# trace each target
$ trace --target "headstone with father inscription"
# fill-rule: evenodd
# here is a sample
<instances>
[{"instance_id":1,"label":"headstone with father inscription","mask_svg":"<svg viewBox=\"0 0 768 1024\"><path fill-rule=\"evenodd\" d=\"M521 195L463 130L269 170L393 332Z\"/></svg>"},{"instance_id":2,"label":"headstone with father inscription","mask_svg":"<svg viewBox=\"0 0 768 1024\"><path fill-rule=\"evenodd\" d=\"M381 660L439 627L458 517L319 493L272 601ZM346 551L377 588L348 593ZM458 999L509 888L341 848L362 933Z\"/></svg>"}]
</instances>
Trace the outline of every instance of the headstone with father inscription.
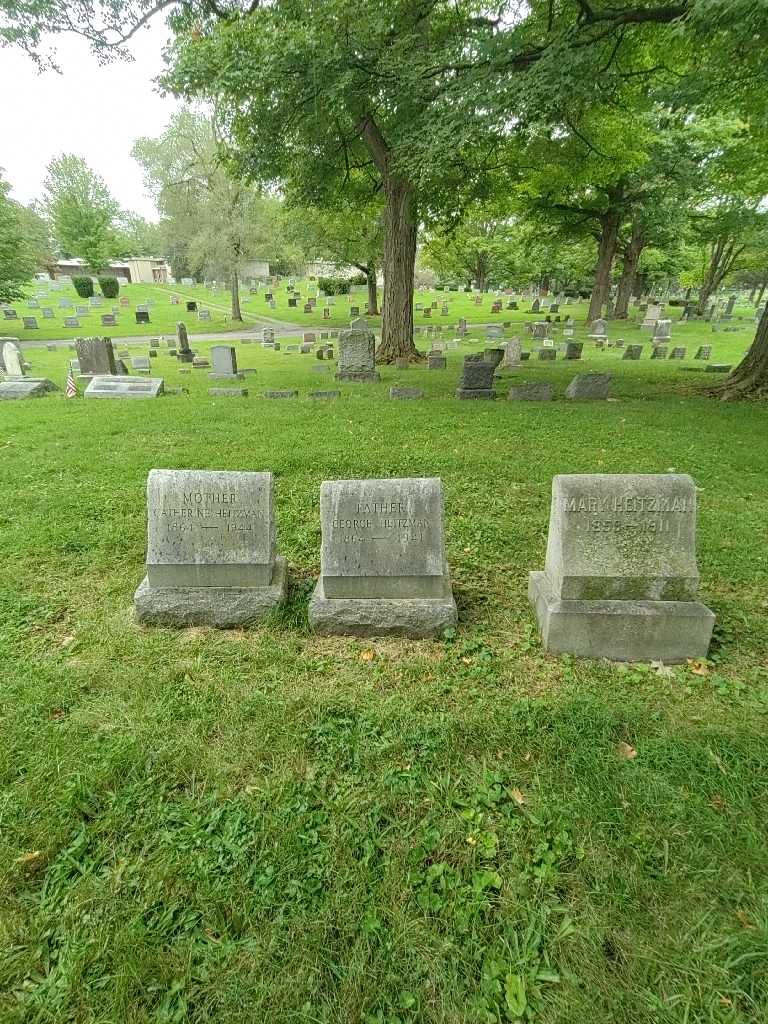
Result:
<instances>
[{"instance_id":1,"label":"headstone with father inscription","mask_svg":"<svg viewBox=\"0 0 768 1024\"><path fill-rule=\"evenodd\" d=\"M261 619L285 599L287 574L285 558L277 554L272 473L153 469L147 479L148 532L146 576L134 596L136 616L139 622L158 625L187 626L208 625L227 629Z\"/></svg>"},{"instance_id":2,"label":"headstone with father inscription","mask_svg":"<svg viewBox=\"0 0 768 1024\"><path fill-rule=\"evenodd\" d=\"M436 636L456 624L457 615L445 553L443 518L442 481L437 478L323 481L320 500L322 536L321 553L321 575L309 605L309 622L316 632L328 635L384 636L393 635L420 638Z\"/></svg>"},{"instance_id":3,"label":"headstone with father inscription","mask_svg":"<svg viewBox=\"0 0 768 1024\"><path fill-rule=\"evenodd\" d=\"M696 489L691 476L678 474L584 475L557 475L553 481L548 543L544 571L530 573L529 598L535 608L545 648L554 652L619 661L656 661L672 663L707 655L715 618L712 612L696 600L699 578L695 553Z\"/></svg>"}]
</instances>

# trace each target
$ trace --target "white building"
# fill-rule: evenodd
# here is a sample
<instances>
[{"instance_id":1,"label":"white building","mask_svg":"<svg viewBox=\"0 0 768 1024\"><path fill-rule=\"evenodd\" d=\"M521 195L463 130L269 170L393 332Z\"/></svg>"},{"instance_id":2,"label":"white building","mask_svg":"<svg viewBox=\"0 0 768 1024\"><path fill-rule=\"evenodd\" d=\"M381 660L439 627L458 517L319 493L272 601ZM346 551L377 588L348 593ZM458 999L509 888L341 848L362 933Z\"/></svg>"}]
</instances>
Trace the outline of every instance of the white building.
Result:
<instances>
[{"instance_id":1,"label":"white building","mask_svg":"<svg viewBox=\"0 0 768 1024\"><path fill-rule=\"evenodd\" d=\"M114 276L128 283L167 283L171 278L170 268L164 258L137 257L123 260L114 261L102 271L104 276ZM89 273L89 269L82 259L59 260L56 265L55 278L66 276L70 277Z\"/></svg>"}]
</instances>

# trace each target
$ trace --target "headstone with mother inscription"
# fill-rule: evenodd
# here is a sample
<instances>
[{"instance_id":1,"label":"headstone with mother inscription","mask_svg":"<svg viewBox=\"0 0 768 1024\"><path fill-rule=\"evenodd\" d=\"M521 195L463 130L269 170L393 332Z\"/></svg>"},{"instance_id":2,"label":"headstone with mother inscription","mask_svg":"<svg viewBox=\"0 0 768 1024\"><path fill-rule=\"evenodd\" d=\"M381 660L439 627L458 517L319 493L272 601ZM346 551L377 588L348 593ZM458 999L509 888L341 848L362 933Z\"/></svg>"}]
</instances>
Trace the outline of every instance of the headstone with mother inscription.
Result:
<instances>
[{"instance_id":1,"label":"headstone with mother inscription","mask_svg":"<svg viewBox=\"0 0 768 1024\"><path fill-rule=\"evenodd\" d=\"M148 535L146 564L147 574L133 597L137 620L149 624L179 626L209 625L225 629L261 619L286 598L286 560L277 554L272 473L153 469L147 479Z\"/></svg>"},{"instance_id":2,"label":"headstone with mother inscription","mask_svg":"<svg viewBox=\"0 0 768 1024\"><path fill-rule=\"evenodd\" d=\"M581 475L557 475L553 481L549 534L544 572L530 573L529 598L535 608L545 648L554 652L619 661L658 661L672 663L707 655L715 615L696 600L699 579L695 548L696 514L696 487L690 476L679 474Z\"/></svg>"},{"instance_id":3,"label":"headstone with mother inscription","mask_svg":"<svg viewBox=\"0 0 768 1024\"><path fill-rule=\"evenodd\" d=\"M330 635L433 637L456 624L457 614L452 592L444 545L442 482L437 478L325 481L321 487L320 502L322 535L321 554L321 575L309 604L309 621L315 632Z\"/></svg>"}]
</instances>

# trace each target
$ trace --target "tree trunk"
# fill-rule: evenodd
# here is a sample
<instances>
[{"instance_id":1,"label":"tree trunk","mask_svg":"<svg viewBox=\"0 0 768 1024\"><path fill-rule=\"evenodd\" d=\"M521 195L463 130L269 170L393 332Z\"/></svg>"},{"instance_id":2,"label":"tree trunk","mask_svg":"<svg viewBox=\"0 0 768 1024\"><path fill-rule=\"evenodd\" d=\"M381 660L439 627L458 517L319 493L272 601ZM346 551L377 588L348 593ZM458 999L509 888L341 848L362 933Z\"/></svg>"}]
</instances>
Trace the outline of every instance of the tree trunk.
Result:
<instances>
[{"instance_id":1,"label":"tree trunk","mask_svg":"<svg viewBox=\"0 0 768 1024\"><path fill-rule=\"evenodd\" d=\"M242 321L242 315L240 306L239 285L239 276L237 268L233 268L231 276L231 315L233 320Z\"/></svg>"},{"instance_id":2,"label":"tree trunk","mask_svg":"<svg viewBox=\"0 0 768 1024\"><path fill-rule=\"evenodd\" d=\"M645 246L641 233L637 225L633 222L631 237L624 250L622 274L618 284L616 302L614 313L614 319L627 319L630 301L634 286L640 256Z\"/></svg>"},{"instance_id":3,"label":"tree trunk","mask_svg":"<svg viewBox=\"0 0 768 1024\"><path fill-rule=\"evenodd\" d=\"M422 359L413 342L413 299L417 230L414 190L410 183L390 169L391 151L372 114L366 113L360 119L359 128L366 146L381 177L385 197L383 270L384 280L381 342L375 355L379 362L390 363L399 358Z\"/></svg>"},{"instance_id":4,"label":"tree trunk","mask_svg":"<svg viewBox=\"0 0 768 1024\"><path fill-rule=\"evenodd\" d=\"M751 397L768 397L768 307L766 307L760 320L752 346L740 364L713 393L718 395L725 401Z\"/></svg>"},{"instance_id":5,"label":"tree trunk","mask_svg":"<svg viewBox=\"0 0 768 1024\"><path fill-rule=\"evenodd\" d=\"M416 360L421 358L413 343L413 283L416 252L417 229L412 188L408 182L396 175L385 179L384 188L386 203L384 221L384 287L381 342L376 354L377 361L387 363L403 357Z\"/></svg>"},{"instance_id":6,"label":"tree trunk","mask_svg":"<svg viewBox=\"0 0 768 1024\"><path fill-rule=\"evenodd\" d=\"M587 316L587 324L599 318L609 294L611 272L617 246L620 215L618 208L613 207L600 217L601 227L601 234L595 271L595 277L590 304Z\"/></svg>"},{"instance_id":7,"label":"tree trunk","mask_svg":"<svg viewBox=\"0 0 768 1024\"><path fill-rule=\"evenodd\" d=\"M757 296L756 303L759 306L762 301L765 292L768 285L768 279L764 280L760 288L759 293Z\"/></svg>"},{"instance_id":8,"label":"tree trunk","mask_svg":"<svg viewBox=\"0 0 768 1024\"><path fill-rule=\"evenodd\" d=\"M744 246L736 248L735 239L728 239L720 237L712 245L712 250L710 260L705 279L699 292L697 313L702 316L705 314L710 297L719 289L723 281L734 265L738 256L743 252Z\"/></svg>"},{"instance_id":9,"label":"tree trunk","mask_svg":"<svg viewBox=\"0 0 768 1024\"><path fill-rule=\"evenodd\" d=\"M369 315L374 316L379 316L378 302L377 281L377 267L372 263L367 266L366 272L368 296L368 305Z\"/></svg>"},{"instance_id":10,"label":"tree trunk","mask_svg":"<svg viewBox=\"0 0 768 1024\"><path fill-rule=\"evenodd\" d=\"M549 291L550 287L550 275L545 273L541 276L540 281L539 287L540 291L539 293L542 297L547 295Z\"/></svg>"}]
</instances>

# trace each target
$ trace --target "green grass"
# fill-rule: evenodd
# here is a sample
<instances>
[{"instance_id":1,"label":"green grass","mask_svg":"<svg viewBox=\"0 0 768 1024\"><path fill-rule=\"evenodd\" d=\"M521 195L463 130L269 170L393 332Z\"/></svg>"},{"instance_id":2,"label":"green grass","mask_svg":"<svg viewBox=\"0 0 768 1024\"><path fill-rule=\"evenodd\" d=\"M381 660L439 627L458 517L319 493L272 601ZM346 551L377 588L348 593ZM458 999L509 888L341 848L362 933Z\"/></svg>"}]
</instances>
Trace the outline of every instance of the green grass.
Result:
<instances>
[{"instance_id":1,"label":"green grass","mask_svg":"<svg viewBox=\"0 0 768 1024\"><path fill-rule=\"evenodd\" d=\"M448 372L383 367L379 386L342 385L338 402L310 402L306 390L331 386L313 358L238 346L239 362L256 367L247 400L211 400L205 370L183 376L162 348L156 370L191 393L143 403L48 399L2 404L0 643L0 1020L9 1024L275 1021L308 1024L487 1024L521 1019L546 1024L738 1024L763 1022L768 1012L766 786L768 767L768 466L765 405L717 403L694 393L710 376L679 372L675 363L623 362L616 352L589 352L581 365L533 363L507 379L552 379L559 394L576 369L614 371L616 403L474 403L452 399L462 353L449 353ZM710 661L678 667L620 666L543 654L526 596L527 572L543 566L552 475L561 472L691 472L700 488L698 546L703 599L718 615ZM146 629L132 623L132 594L144 574L146 473L153 466L272 470L276 476L279 541L293 579L289 606L268 624L246 631ZM319 485L324 478L436 475L444 479L448 556L461 617L456 634L435 643L313 637L306 626L306 603L319 567ZM734 359L749 337L674 325L675 342L714 342L716 359ZM62 382L69 353L27 350L36 372ZM394 382L418 383L429 395L424 402L389 402L386 389ZM301 391L297 401L261 401L261 389L291 384Z\"/></svg>"}]
</instances>

